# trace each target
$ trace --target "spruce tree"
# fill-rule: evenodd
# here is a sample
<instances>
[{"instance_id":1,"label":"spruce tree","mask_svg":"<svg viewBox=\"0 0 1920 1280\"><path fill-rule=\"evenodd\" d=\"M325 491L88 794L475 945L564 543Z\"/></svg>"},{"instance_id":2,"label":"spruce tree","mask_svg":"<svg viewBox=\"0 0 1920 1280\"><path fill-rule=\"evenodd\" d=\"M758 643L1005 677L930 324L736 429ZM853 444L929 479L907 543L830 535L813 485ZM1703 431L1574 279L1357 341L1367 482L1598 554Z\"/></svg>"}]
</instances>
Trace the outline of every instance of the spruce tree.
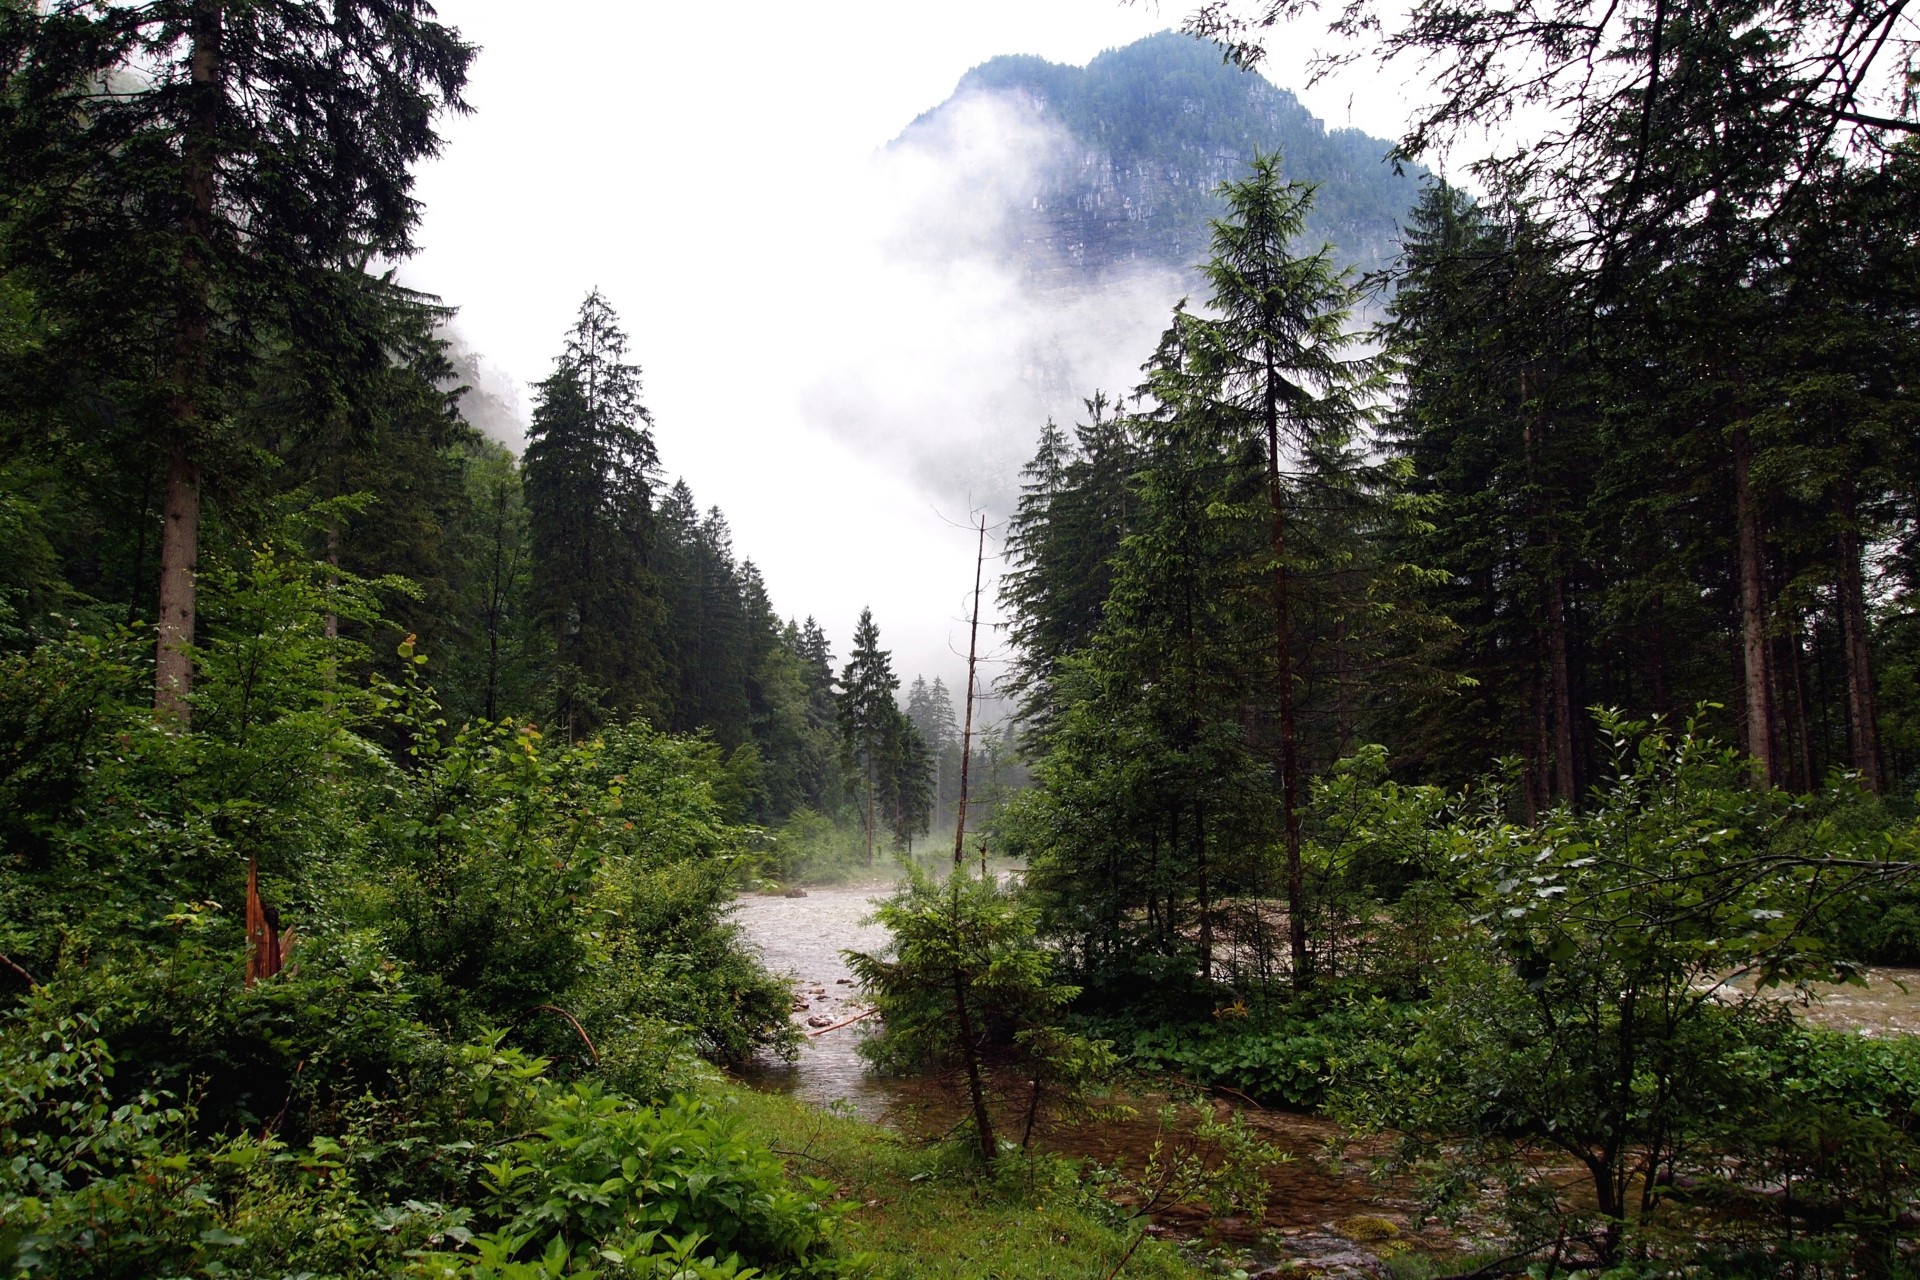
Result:
<instances>
[{"instance_id":1,"label":"spruce tree","mask_svg":"<svg viewBox=\"0 0 1920 1280\"><path fill-rule=\"evenodd\" d=\"M524 463L527 508L532 541L532 597L534 614L553 646L555 713L571 735L589 731L608 715L658 709L657 665L652 642L658 603L649 575L652 473L657 464L650 417L640 402L640 369L626 360L627 340L605 298L595 289L585 299L553 373L539 385Z\"/></svg>"},{"instance_id":2,"label":"spruce tree","mask_svg":"<svg viewBox=\"0 0 1920 1280\"><path fill-rule=\"evenodd\" d=\"M80 376L116 402L120 429L152 442L162 479L155 711L184 721L189 713L203 479L225 469L252 444L234 431L234 410L274 345L336 351L354 338L341 292L359 288L365 262L406 257L419 213L409 167L439 150L438 116L465 109L460 96L474 51L421 0L347 0L323 7L298 0L160 0L132 7L81 0L50 3L0 6L0 204L9 228L9 265L51 321L32 363L63 376L22 379L51 389Z\"/></svg>"},{"instance_id":3,"label":"spruce tree","mask_svg":"<svg viewBox=\"0 0 1920 1280\"><path fill-rule=\"evenodd\" d=\"M880 808L889 739L898 733L896 722L901 718L894 696L900 682L892 670L890 654L881 648L879 634L869 608L863 610L856 628L849 659L840 677L841 690L838 696L838 723L846 765L855 774L867 865L872 866L877 823L883 818Z\"/></svg>"},{"instance_id":4,"label":"spruce tree","mask_svg":"<svg viewBox=\"0 0 1920 1280\"><path fill-rule=\"evenodd\" d=\"M1301 773L1295 661L1295 552L1287 542L1304 484L1326 489L1346 480L1352 447L1382 385L1374 360L1353 354L1356 335L1348 325L1359 294L1349 279L1332 266L1328 247L1301 257L1296 251L1312 196L1311 187L1285 181L1276 155L1255 155L1248 177L1222 186L1228 216L1215 223L1212 255L1204 269L1216 318L1193 321L1189 332L1196 397L1207 412L1223 414L1227 431L1264 449L1269 536L1273 679L1292 953L1296 982L1308 977L1300 835Z\"/></svg>"}]
</instances>

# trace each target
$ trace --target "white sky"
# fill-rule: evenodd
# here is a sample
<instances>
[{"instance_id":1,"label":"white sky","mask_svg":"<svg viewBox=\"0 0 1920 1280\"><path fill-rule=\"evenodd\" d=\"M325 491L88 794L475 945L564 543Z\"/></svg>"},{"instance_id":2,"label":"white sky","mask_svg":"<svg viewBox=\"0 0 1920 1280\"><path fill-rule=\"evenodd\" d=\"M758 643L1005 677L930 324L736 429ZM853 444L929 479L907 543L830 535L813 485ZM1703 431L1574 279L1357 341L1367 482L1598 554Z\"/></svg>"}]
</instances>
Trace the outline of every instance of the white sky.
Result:
<instances>
[{"instance_id":1,"label":"white sky","mask_svg":"<svg viewBox=\"0 0 1920 1280\"><path fill-rule=\"evenodd\" d=\"M446 154L420 171L421 250L405 277L459 308L459 332L521 391L545 375L585 291L598 284L621 315L644 379L667 477L685 475L701 505L719 504L733 525L736 553L759 563L782 615L817 615L842 659L859 609L869 603L903 678L938 674L960 687L974 543L964 523L968 487L914 466L915 433L951 432L984 363L992 360L990 306L941 307L951 278L922 275L909 287L883 245L901 208L924 208L930 191L875 179L876 153L919 113L945 100L964 71L1000 53L1030 53L1072 64L1179 22L1185 10L1099 0L988 0L941 6L863 1L803 5L753 0L721 8L612 0L440 0L441 16L482 47L468 91L474 115L448 123ZM1375 75L1300 95L1321 118L1390 138L1399 131L1406 107ZM1309 41L1271 41L1266 76L1298 90ZM888 389L861 425L834 421L873 384ZM1166 313L1142 303L1141 332L1156 332ZM1130 370L1151 351L1121 352Z\"/></svg>"}]
</instances>

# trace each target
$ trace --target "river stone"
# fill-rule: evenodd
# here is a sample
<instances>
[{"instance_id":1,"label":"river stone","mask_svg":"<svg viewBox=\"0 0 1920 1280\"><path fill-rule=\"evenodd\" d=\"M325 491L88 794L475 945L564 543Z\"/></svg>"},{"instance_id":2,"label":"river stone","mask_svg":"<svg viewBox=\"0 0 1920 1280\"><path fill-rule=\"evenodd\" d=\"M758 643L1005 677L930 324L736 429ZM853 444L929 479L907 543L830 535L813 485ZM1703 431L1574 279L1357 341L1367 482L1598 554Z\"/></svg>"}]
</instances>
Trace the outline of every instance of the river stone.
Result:
<instances>
[{"instance_id":1,"label":"river stone","mask_svg":"<svg viewBox=\"0 0 1920 1280\"><path fill-rule=\"evenodd\" d=\"M1392 1273L1380 1258L1354 1246L1352 1242L1337 1235L1316 1233L1289 1237L1280 1246L1290 1257L1274 1266L1254 1273L1249 1280L1286 1280L1297 1277L1314 1277L1318 1280L1386 1280Z\"/></svg>"}]
</instances>

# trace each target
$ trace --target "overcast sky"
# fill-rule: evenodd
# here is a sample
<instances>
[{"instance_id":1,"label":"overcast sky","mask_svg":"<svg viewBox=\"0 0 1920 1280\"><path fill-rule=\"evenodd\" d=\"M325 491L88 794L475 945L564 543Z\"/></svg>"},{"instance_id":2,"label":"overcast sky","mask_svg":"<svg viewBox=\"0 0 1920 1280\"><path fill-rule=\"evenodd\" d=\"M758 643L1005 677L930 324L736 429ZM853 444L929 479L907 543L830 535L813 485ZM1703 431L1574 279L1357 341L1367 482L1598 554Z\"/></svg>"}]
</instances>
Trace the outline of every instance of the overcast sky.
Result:
<instances>
[{"instance_id":1,"label":"overcast sky","mask_svg":"<svg viewBox=\"0 0 1920 1280\"><path fill-rule=\"evenodd\" d=\"M917 449L970 411L980 373L998 360L995 281L963 273L906 269L895 254L901 219L966 218L965 191L878 155L913 117L945 100L964 71L997 54L1029 53L1072 64L1177 23L1185 11L1101 0L979 0L961 5L743 3L718 7L603 0L441 0L441 16L482 47L468 92L474 115L448 123L446 153L419 173L425 219L405 278L459 308L459 332L519 394L547 373L582 296L597 284L620 313L641 367L667 477L685 476L701 505L719 504L733 524L736 553L759 563L782 615L817 615L842 659L858 610L869 603L903 678L940 674L957 687L963 670L974 539L962 528L973 481L940 452ZM1405 106L1372 76L1301 95L1318 116L1387 137L1399 131ZM1297 89L1311 38L1273 41L1266 75ZM1149 355L1129 330L1106 359L1132 369ZM1153 296L1137 302L1139 333L1155 333L1166 317Z\"/></svg>"}]
</instances>

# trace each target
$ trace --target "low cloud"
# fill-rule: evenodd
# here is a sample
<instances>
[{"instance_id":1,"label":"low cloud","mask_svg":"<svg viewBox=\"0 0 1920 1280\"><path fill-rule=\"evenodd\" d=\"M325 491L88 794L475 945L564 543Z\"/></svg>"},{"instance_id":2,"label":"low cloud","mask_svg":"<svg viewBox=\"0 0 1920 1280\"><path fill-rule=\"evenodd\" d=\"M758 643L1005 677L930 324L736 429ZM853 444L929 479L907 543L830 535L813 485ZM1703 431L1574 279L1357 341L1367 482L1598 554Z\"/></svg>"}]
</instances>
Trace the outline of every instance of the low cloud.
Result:
<instances>
[{"instance_id":1,"label":"low cloud","mask_svg":"<svg viewBox=\"0 0 1920 1280\"><path fill-rule=\"evenodd\" d=\"M454 371L451 387L466 387L457 405L460 416L471 426L517 455L524 446L528 421L519 382L499 366L475 350L461 331L457 321L450 321L440 327L436 334L446 343L446 356Z\"/></svg>"},{"instance_id":2,"label":"low cloud","mask_svg":"<svg viewBox=\"0 0 1920 1280\"><path fill-rule=\"evenodd\" d=\"M849 211L846 254L821 289L817 355L796 395L802 418L921 487L936 504L954 513L981 506L1003 516L1017 497L1018 476L1047 417L1068 424L1082 417L1082 400L1094 392L1129 393L1191 279L1176 271L1144 264L1110 272L1091 285L1060 272L1035 271L1018 210L1059 166L1084 162L1083 147L1022 94L967 92L923 119L877 156Z\"/></svg>"}]
</instances>

